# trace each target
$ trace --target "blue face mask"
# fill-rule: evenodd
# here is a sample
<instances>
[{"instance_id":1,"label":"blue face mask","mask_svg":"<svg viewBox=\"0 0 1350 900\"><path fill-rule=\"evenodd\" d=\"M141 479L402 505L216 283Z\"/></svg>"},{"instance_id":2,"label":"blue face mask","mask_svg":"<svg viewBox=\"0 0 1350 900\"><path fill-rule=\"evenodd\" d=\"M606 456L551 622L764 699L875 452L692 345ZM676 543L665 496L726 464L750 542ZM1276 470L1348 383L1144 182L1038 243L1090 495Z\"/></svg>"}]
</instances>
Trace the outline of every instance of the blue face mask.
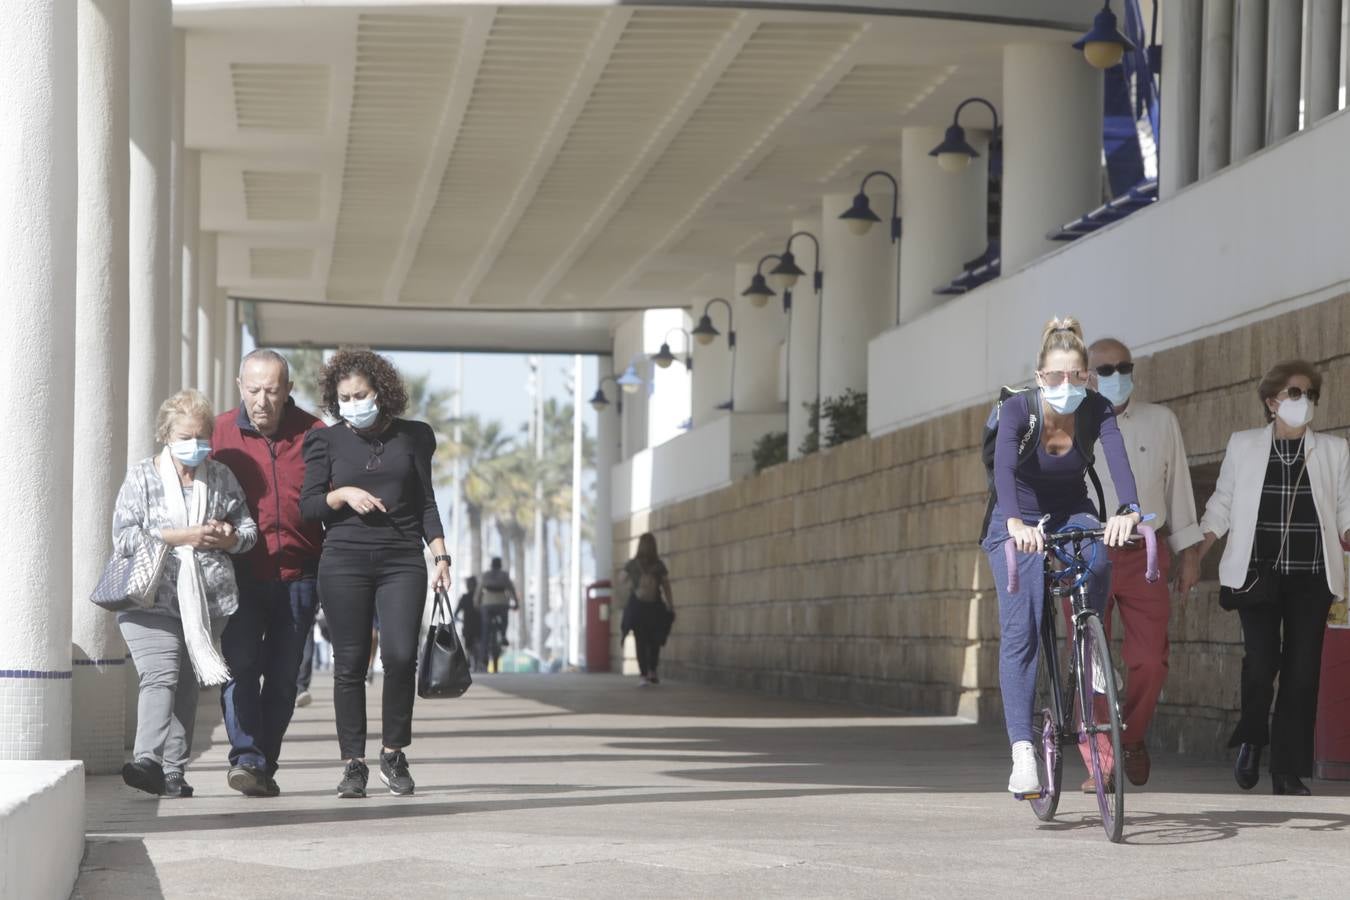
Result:
<instances>
[{"instance_id":1,"label":"blue face mask","mask_svg":"<svg viewBox=\"0 0 1350 900\"><path fill-rule=\"evenodd\" d=\"M344 402L339 402L339 412L343 419L357 429L366 429L375 423L379 416L380 411L375 397L371 396L361 400L355 400Z\"/></svg>"},{"instance_id":2,"label":"blue face mask","mask_svg":"<svg viewBox=\"0 0 1350 900\"><path fill-rule=\"evenodd\" d=\"M188 439L172 442L168 445L171 453L174 458L188 468L197 468L207 457L211 451L211 445L209 441L194 439Z\"/></svg>"},{"instance_id":3,"label":"blue face mask","mask_svg":"<svg viewBox=\"0 0 1350 900\"><path fill-rule=\"evenodd\" d=\"M1133 390L1132 375L1116 372L1109 376L1098 376L1098 391L1114 406L1123 406L1129 399Z\"/></svg>"},{"instance_id":4,"label":"blue face mask","mask_svg":"<svg viewBox=\"0 0 1350 900\"><path fill-rule=\"evenodd\" d=\"M1086 387L1081 385L1073 385L1067 381L1056 387L1042 387L1042 394L1047 403L1059 414L1071 414L1075 412L1088 393Z\"/></svg>"}]
</instances>

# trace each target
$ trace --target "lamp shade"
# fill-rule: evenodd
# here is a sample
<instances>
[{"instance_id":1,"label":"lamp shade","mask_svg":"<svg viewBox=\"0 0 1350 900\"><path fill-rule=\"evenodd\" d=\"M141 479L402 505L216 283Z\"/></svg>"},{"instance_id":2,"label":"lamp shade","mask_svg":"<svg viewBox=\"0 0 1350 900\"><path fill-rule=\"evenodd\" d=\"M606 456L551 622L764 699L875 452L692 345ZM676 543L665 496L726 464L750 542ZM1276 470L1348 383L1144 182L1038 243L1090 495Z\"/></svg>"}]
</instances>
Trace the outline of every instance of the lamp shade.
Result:
<instances>
[{"instance_id":1,"label":"lamp shade","mask_svg":"<svg viewBox=\"0 0 1350 900\"><path fill-rule=\"evenodd\" d=\"M709 345L720 333L714 326L709 316L705 313L700 319L697 326L693 329L692 333L701 345Z\"/></svg>"},{"instance_id":2,"label":"lamp shade","mask_svg":"<svg viewBox=\"0 0 1350 900\"><path fill-rule=\"evenodd\" d=\"M631 394L636 393L643 383L643 381L632 364L630 364L621 376L616 379L617 384L621 387L624 392Z\"/></svg>"},{"instance_id":3,"label":"lamp shade","mask_svg":"<svg viewBox=\"0 0 1350 900\"><path fill-rule=\"evenodd\" d=\"M1118 30L1117 18L1110 8L1109 3L1095 15L1092 28L1071 46L1082 51L1089 64L1098 69L1108 69L1120 63L1126 50L1135 49L1133 42Z\"/></svg>"},{"instance_id":4,"label":"lamp shade","mask_svg":"<svg viewBox=\"0 0 1350 900\"><path fill-rule=\"evenodd\" d=\"M864 235L868 233L873 225L881 221L879 217L870 207L870 201L865 193L859 192L853 199L852 206L838 217L845 221L851 232L856 235Z\"/></svg>"},{"instance_id":5,"label":"lamp shade","mask_svg":"<svg viewBox=\"0 0 1350 900\"><path fill-rule=\"evenodd\" d=\"M742 292L742 296L748 297L754 307L763 307L767 302L768 298L776 295L774 291L768 286L765 276L757 272L752 277L751 284Z\"/></svg>"},{"instance_id":6,"label":"lamp shade","mask_svg":"<svg viewBox=\"0 0 1350 900\"><path fill-rule=\"evenodd\" d=\"M603 410L609 405L609 401L602 389L598 388L592 397L589 402L592 408L598 412Z\"/></svg>"},{"instance_id":7,"label":"lamp shade","mask_svg":"<svg viewBox=\"0 0 1350 900\"><path fill-rule=\"evenodd\" d=\"M653 362L659 367L663 369L669 368L675 359L668 343L663 342L658 353L652 356Z\"/></svg>"},{"instance_id":8,"label":"lamp shade","mask_svg":"<svg viewBox=\"0 0 1350 900\"><path fill-rule=\"evenodd\" d=\"M963 128L956 123L947 128L942 142L929 152L930 156L936 157L940 167L946 172L955 173L964 170L972 160L980 155L977 150L967 142Z\"/></svg>"},{"instance_id":9,"label":"lamp shade","mask_svg":"<svg viewBox=\"0 0 1350 900\"><path fill-rule=\"evenodd\" d=\"M780 291L786 291L794 287L799 277L806 273L796 265L793 253L789 250L784 250L777 265L769 272L769 281Z\"/></svg>"}]
</instances>

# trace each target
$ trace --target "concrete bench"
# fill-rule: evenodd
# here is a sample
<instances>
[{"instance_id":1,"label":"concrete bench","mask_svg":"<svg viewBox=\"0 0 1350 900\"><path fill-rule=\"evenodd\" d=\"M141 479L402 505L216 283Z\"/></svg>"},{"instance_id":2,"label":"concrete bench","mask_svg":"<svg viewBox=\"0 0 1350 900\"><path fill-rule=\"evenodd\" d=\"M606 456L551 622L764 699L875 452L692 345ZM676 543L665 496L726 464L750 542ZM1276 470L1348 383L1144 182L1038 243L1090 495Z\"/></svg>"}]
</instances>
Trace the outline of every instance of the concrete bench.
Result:
<instances>
[{"instance_id":1,"label":"concrete bench","mask_svg":"<svg viewBox=\"0 0 1350 900\"><path fill-rule=\"evenodd\" d=\"M43 900L50 898L67 899L74 887L84 852L85 833L85 793L83 763L77 761L0 761L0 898Z\"/></svg>"}]
</instances>

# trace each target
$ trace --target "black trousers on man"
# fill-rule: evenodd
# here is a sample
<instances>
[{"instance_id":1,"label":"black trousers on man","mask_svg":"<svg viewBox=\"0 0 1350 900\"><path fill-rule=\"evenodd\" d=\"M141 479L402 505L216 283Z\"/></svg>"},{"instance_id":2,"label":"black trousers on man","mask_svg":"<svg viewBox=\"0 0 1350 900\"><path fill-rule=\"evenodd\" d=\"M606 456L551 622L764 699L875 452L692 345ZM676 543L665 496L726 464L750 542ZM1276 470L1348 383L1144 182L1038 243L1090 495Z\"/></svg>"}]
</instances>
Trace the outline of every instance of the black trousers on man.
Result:
<instances>
[{"instance_id":1,"label":"black trousers on man","mask_svg":"<svg viewBox=\"0 0 1350 900\"><path fill-rule=\"evenodd\" d=\"M1313 746L1322 652L1327 616L1332 599L1324 574L1279 575L1276 602L1240 611L1245 651L1241 680L1241 718L1228 744L1230 748L1246 742L1260 747L1270 743L1269 765L1271 774L1311 777L1313 770ZM1273 685L1279 676L1278 697Z\"/></svg>"}]
</instances>

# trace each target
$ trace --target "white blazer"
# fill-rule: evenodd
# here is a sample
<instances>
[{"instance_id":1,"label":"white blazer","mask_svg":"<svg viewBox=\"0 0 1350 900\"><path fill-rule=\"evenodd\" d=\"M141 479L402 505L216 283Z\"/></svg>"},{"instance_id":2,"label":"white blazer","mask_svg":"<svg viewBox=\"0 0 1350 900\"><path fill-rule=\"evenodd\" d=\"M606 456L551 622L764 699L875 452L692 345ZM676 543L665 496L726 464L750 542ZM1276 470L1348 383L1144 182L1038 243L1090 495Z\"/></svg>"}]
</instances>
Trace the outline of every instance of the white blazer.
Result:
<instances>
[{"instance_id":1,"label":"white blazer","mask_svg":"<svg viewBox=\"0 0 1350 900\"><path fill-rule=\"evenodd\" d=\"M1268 465L1273 434L1273 424L1262 428L1236 432L1230 437L1214 492L1208 502L1200 524L1202 530L1220 537L1231 531L1219 568L1220 584L1230 587L1241 587L1246 580L1252 554L1258 510ZM1316 434L1308 428L1304 448L1307 460L1306 480L1310 483L1316 510L1320 521L1328 587L1338 599L1346 596L1346 573L1339 536L1350 529L1350 447L1345 439L1337 436Z\"/></svg>"}]
</instances>

